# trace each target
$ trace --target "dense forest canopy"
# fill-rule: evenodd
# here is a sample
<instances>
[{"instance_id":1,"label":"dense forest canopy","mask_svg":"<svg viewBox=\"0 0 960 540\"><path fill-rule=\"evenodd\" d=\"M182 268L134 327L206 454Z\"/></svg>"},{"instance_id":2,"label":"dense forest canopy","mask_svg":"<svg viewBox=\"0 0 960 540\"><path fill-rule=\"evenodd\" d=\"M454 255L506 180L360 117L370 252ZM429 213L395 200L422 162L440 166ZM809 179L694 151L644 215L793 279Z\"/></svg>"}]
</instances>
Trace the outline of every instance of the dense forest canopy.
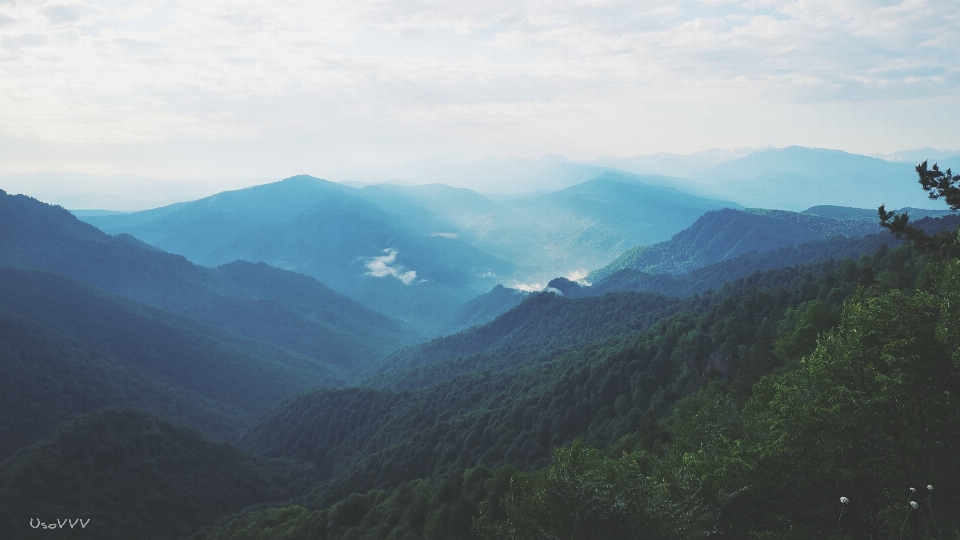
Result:
<instances>
[{"instance_id":1,"label":"dense forest canopy","mask_svg":"<svg viewBox=\"0 0 960 540\"><path fill-rule=\"evenodd\" d=\"M528 383L529 406L544 407L542 418L555 419L546 433L556 433L563 409L583 411L590 420L570 430L570 439L550 442L553 457L546 466L508 459L471 461L477 468L437 474L432 481L415 480L338 500L306 497L299 505L257 513L210 532L208 538L260 538L268 529L278 538L686 538L722 535L726 537L960 538L955 508L960 507L960 470L954 457L960 440L960 415L956 402L960 387L960 297L960 260L946 251L881 246L869 256L761 272L684 301L651 328L638 328L527 362L505 362L450 348L456 341L436 342L423 351L444 350L460 364L498 366L484 377L433 383L430 393L450 385L449 396L485 385L506 367L510 380L557 381L556 385ZM479 474L489 476L482 491L450 494L449 486L475 485ZM630 382L608 394L601 380ZM395 428L411 408L385 423ZM589 367L586 379L576 379L577 366ZM496 410L495 399L479 408L487 414ZM472 529L463 528L463 511L471 515ZM565 385L564 364L574 377ZM510 426L510 414L494 425ZM614 406L601 411L606 398ZM349 507L353 519L341 518Z\"/></svg>"},{"instance_id":2,"label":"dense forest canopy","mask_svg":"<svg viewBox=\"0 0 960 540\"><path fill-rule=\"evenodd\" d=\"M335 328L335 346L349 348L373 336L361 352L408 343L403 323L376 314L373 330L356 327L366 309L306 278L247 263L204 269L128 240L112 238L40 204L0 194L0 202L50 228L56 238L90 242L104 250L177 269L171 285L197 291L191 313L203 313L207 305L268 305L259 314L288 313L293 326L271 324L236 335L227 325L95 288L96 258L82 256L71 279L49 271L71 266L69 249L50 258L18 236L0 237L0 368L0 536L30 539L31 517L51 524L62 518L91 519L92 527L58 533L89 538L294 539L524 539L853 538L960 539L960 279L960 241L956 217L917 220L878 209L882 232L861 238L832 237L835 218L746 213L737 220L776 219L789 237L790 222L823 224L827 237L768 250L742 252L682 274L653 274L625 265L591 287L555 280L563 294L544 292L514 297L498 289L477 307L511 307L490 322L339 369L307 353ZM956 209L956 175L918 166L923 188ZM96 279L134 285L136 273L126 266ZM665 265L718 257L681 252L676 242ZM309 305L318 300L347 309L344 320ZM287 333L296 326L320 333L319 341ZM633 262L653 256L642 249L631 254Z\"/></svg>"}]
</instances>

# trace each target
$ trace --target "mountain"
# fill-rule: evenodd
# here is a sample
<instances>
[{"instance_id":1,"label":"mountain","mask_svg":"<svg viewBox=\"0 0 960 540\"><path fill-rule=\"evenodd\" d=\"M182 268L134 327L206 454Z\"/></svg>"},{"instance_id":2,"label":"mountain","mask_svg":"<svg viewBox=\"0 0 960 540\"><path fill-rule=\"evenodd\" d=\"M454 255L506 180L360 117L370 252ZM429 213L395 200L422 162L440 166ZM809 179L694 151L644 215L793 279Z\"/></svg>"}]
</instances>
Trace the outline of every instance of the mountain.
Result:
<instances>
[{"instance_id":1,"label":"mountain","mask_svg":"<svg viewBox=\"0 0 960 540\"><path fill-rule=\"evenodd\" d=\"M890 208L905 207L932 208L933 203L916 186L915 163L897 163L835 150L794 147L762 150L696 173L690 178L699 184L698 194L732 200L748 207L759 207L798 211L816 205L855 206L873 208L885 205Z\"/></svg>"},{"instance_id":2,"label":"mountain","mask_svg":"<svg viewBox=\"0 0 960 540\"><path fill-rule=\"evenodd\" d=\"M487 323L458 333L401 349L384 358L370 369L370 374L361 381L363 385L397 390L427 386L477 368L502 370L518 364L544 362L558 352L577 345L606 337L634 332L648 326L671 311L679 300L652 293L623 293L614 295L573 300L548 292L532 294L516 306Z\"/></svg>"},{"instance_id":3,"label":"mountain","mask_svg":"<svg viewBox=\"0 0 960 540\"><path fill-rule=\"evenodd\" d=\"M451 309L496 284L491 276L511 274L511 264L458 239L434 234L446 232L432 227L439 219L428 215L397 215L375 206L359 195L363 190L308 177L294 177L284 181L220 194L181 206L119 216L87 217L88 221L111 233L124 232L163 249L182 254L197 264L216 265L239 259L266 263L308 275L379 310L429 326L441 320Z\"/></svg>"},{"instance_id":4,"label":"mountain","mask_svg":"<svg viewBox=\"0 0 960 540\"><path fill-rule=\"evenodd\" d=\"M711 168L725 162L735 160L757 151L751 148L739 148L731 150L712 149L687 155L667 153L660 153L627 157L603 157L593 160L591 164L603 167L613 168L631 172L637 174L660 175L675 177L692 177L699 171Z\"/></svg>"},{"instance_id":5,"label":"mountain","mask_svg":"<svg viewBox=\"0 0 960 540\"><path fill-rule=\"evenodd\" d=\"M532 293L497 285L492 290L469 301L460 306L452 316L449 323L444 329L443 334L452 334L465 329L486 323L519 304Z\"/></svg>"},{"instance_id":6,"label":"mountain","mask_svg":"<svg viewBox=\"0 0 960 540\"><path fill-rule=\"evenodd\" d=\"M212 525L226 514L236 513L251 505L285 502L307 490L318 477L314 466L250 456L228 443L214 441L197 432L133 409L106 409L65 422L56 432L0 463L0 528L7 539L33 538L52 531L43 530L42 523L69 530L51 533L70 537L125 540L132 538L164 540L188 535L205 525ZM57 521L72 520L60 527Z\"/></svg>"},{"instance_id":7,"label":"mountain","mask_svg":"<svg viewBox=\"0 0 960 540\"><path fill-rule=\"evenodd\" d=\"M194 320L103 292L60 276L39 271L0 267L0 309L24 319L36 322L70 338L98 356L113 359L164 382L251 413L260 413L278 401L296 393L319 387L341 385L345 382L339 371L317 361L271 344L255 341ZM15 351L21 346L14 343Z\"/></svg>"},{"instance_id":8,"label":"mountain","mask_svg":"<svg viewBox=\"0 0 960 540\"><path fill-rule=\"evenodd\" d=\"M51 271L152 306L184 315L257 339L273 343L313 358L321 363L351 370L401 345L415 341L417 336L406 326L337 293L311 278L264 265L236 262L212 269L198 266L177 255L166 253L128 236L112 237L78 219L62 208L50 206L24 196L11 196L0 192L0 264Z\"/></svg>"},{"instance_id":9,"label":"mountain","mask_svg":"<svg viewBox=\"0 0 960 540\"><path fill-rule=\"evenodd\" d=\"M98 175L73 172L42 172L40 173L18 174L3 173L0 187L10 192L21 193L51 203L74 209L107 209L129 211L141 210L198 198L233 187L252 185L251 181L218 181L210 180L168 181L132 175Z\"/></svg>"},{"instance_id":10,"label":"mountain","mask_svg":"<svg viewBox=\"0 0 960 540\"><path fill-rule=\"evenodd\" d=\"M880 231L878 220L868 221L858 219L846 220L821 217L815 215L773 210L744 210L725 209L706 213L688 228L673 236L670 240L656 244L632 248L604 267L590 274L589 280L600 281L621 269L632 268L655 274L675 274L684 273L752 251L762 252L835 236L862 236Z\"/></svg>"},{"instance_id":11,"label":"mountain","mask_svg":"<svg viewBox=\"0 0 960 540\"><path fill-rule=\"evenodd\" d=\"M545 350L537 359L500 370L497 361L466 366L459 376L411 391L329 390L298 396L271 410L243 441L267 454L312 460L336 475L318 484L301 500L314 512L288 504L246 516L211 538L292 537L309 527L337 538L384 535L386 531L416 537L507 538L572 537L580 538L703 537L720 532L739 539L759 530L772 537L825 537L840 528L857 539L904 530L935 535L934 514L947 532L956 528L947 521L960 498L953 488L960 474L955 463L957 372L950 355L958 349L957 334L942 330L956 324L957 260L940 261L902 246L859 257L764 271L681 301L677 311L638 331L596 339L566 350ZM500 465L510 478L510 495L477 508L441 509L438 505L476 491L465 479ZM932 484L911 499L904 476L905 471ZM455 514L457 524L474 514L475 535L448 530ZM906 496L890 501L885 494L899 481ZM943 284L924 267L930 261L950 280ZM879 519L868 524L859 519L861 506ZM911 432L904 448L894 444L905 428ZM560 304L579 312L583 302L568 300ZM439 367L466 361L463 355L442 361ZM605 321L599 317L589 324L601 328ZM912 466L906 456L921 456Z\"/></svg>"},{"instance_id":12,"label":"mountain","mask_svg":"<svg viewBox=\"0 0 960 540\"><path fill-rule=\"evenodd\" d=\"M816 301L834 310L858 287L869 266L890 283L915 281L919 268L911 254L900 249L873 254L858 261L830 261L758 273L695 297L671 301L659 295L623 293L573 300L548 293L533 296L489 324L399 352L384 363L386 376L369 380L380 388L327 389L291 398L265 414L241 441L245 448L268 456L308 460L317 464L325 478L305 499L319 508L367 489L387 489L414 478L438 478L479 466L511 465L530 472L546 465L551 448L569 443L579 435L619 456L618 440L630 432L643 439L657 433L657 416L667 413L676 401L715 380L733 381L742 367L744 379L767 373L784 362L769 352L778 336L793 331L799 313Z\"/></svg>"},{"instance_id":13,"label":"mountain","mask_svg":"<svg viewBox=\"0 0 960 540\"><path fill-rule=\"evenodd\" d=\"M665 179L614 172L606 172L591 180L566 189L542 195L518 198L511 201L517 212L537 217L537 230L544 231L546 256L557 266L568 271L582 270L599 267L632 246L650 244L667 239L674 232L688 227L705 212L738 206L730 202L699 198L671 188L654 185L650 180L659 183Z\"/></svg>"},{"instance_id":14,"label":"mountain","mask_svg":"<svg viewBox=\"0 0 960 540\"><path fill-rule=\"evenodd\" d=\"M665 186L678 179L648 176L591 168L589 179L558 191L518 195L484 196L467 190L441 185L404 187L387 185L366 187L359 192L367 200L395 214L418 219L439 234L451 235L516 264L517 270L514 276L498 276L511 285L509 278L513 277L516 282L535 281L557 273L567 273L603 265L630 246L657 242L690 225L706 211L738 205L724 201L702 199Z\"/></svg>"},{"instance_id":15,"label":"mountain","mask_svg":"<svg viewBox=\"0 0 960 540\"><path fill-rule=\"evenodd\" d=\"M600 266L631 245L659 241L689 225L705 211L736 205L692 196L666 187L651 185L645 179L667 184L671 179L635 176L624 172L593 172L593 179L557 192L495 197L442 185L405 186L385 184L355 188L308 177L296 177L272 184L221 194L184 205L133 214L88 216L83 219L111 233L127 233L160 248L183 255L199 264L215 265L235 260L259 261L307 274L367 305L412 322L431 333L445 328L454 309L499 283L511 286Z\"/></svg>"},{"instance_id":16,"label":"mountain","mask_svg":"<svg viewBox=\"0 0 960 540\"><path fill-rule=\"evenodd\" d=\"M929 147L919 149L902 151L878 157L884 160L915 165L928 161L931 166L935 163L940 165L941 171L951 167L954 171L960 170L960 150L940 149L936 149Z\"/></svg>"},{"instance_id":17,"label":"mountain","mask_svg":"<svg viewBox=\"0 0 960 540\"><path fill-rule=\"evenodd\" d=\"M390 169L362 171L349 176L349 180L361 180L371 183L389 182L407 184L434 184L441 183L482 193L520 193L536 189L558 189L578 182L563 184L570 179L556 177L551 172L571 162L562 156L551 154L532 159L488 156L480 159L469 159L459 154L453 153L406 163ZM545 178L555 179L551 184L541 184Z\"/></svg>"},{"instance_id":18,"label":"mountain","mask_svg":"<svg viewBox=\"0 0 960 540\"><path fill-rule=\"evenodd\" d=\"M750 252L682 274L654 274L631 268L621 269L588 287L583 287L566 279L561 288L550 282L567 296L574 298L600 295L613 291L647 291L673 296L687 296L720 287L724 284L760 271L831 260L857 259L866 254L870 254L901 245L901 241L885 231L860 238L837 237L761 252ZM956 214L939 218L923 218L912 223L929 234L957 227L960 222L960 216Z\"/></svg>"},{"instance_id":19,"label":"mountain","mask_svg":"<svg viewBox=\"0 0 960 540\"><path fill-rule=\"evenodd\" d=\"M350 180L363 180L368 183L388 182L410 184L445 184L486 194L518 194L537 191L546 192L561 190L594 178L607 171L616 170L639 174L662 175L676 177L686 177L700 171L747 155L757 150L749 148L739 148L731 150L712 149L687 155L663 153L625 157L604 156L588 162L575 162L553 153L532 159L488 156L480 159L470 159L458 154L448 154L403 164L388 170L373 170L360 172L350 176Z\"/></svg>"},{"instance_id":20,"label":"mountain","mask_svg":"<svg viewBox=\"0 0 960 540\"><path fill-rule=\"evenodd\" d=\"M18 316L6 310L0 310L0 431L0 461L52 432L58 424L79 415L110 407L133 407L190 427L221 439L234 439L252 414L241 409L203 396L197 393L148 375L127 358L127 362L95 352L75 339L38 322Z\"/></svg>"}]
</instances>

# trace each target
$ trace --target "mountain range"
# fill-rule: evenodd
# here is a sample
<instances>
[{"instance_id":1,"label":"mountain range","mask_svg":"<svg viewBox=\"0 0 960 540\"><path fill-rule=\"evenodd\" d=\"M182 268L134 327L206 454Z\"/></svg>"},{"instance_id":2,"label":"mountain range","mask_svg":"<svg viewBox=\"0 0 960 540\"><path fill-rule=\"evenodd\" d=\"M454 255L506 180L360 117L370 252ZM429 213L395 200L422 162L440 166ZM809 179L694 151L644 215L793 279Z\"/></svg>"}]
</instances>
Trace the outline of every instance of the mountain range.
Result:
<instances>
[{"instance_id":1,"label":"mountain range","mask_svg":"<svg viewBox=\"0 0 960 540\"><path fill-rule=\"evenodd\" d=\"M645 272L669 274L684 273L752 251L766 251L836 236L860 237L881 231L879 220L837 219L811 214L772 210L744 210L725 209L704 214L690 227L674 235L669 241L631 248L602 268L590 274L589 279L601 280L619 270L626 268L634 268Z\"/></svg>"},{"instance_id":2,"label":"mountain range","mask_svg":"<svg viewBox=\"0 0 960 540\"><path fill-rule=\"evenodd\" d=\"M22 195L0 194L0 537L18 539L38 536L31 528L73 528L63 535L106 539L341 538L427 538L482 539L556 537L634 538L747 537L891 536L906 522L919 537L919 516L890 490L929 483L924 513L930 537L960 533L950 511L960 503L960 472L953 453L959 432L956 319L960 216L907 202L887 204L909 213L927 234L943 232L936 250L916 249L879 227L875 209L839 206L827 195L801 212L753 208L684 192L693 180L554 163L593 176L545 192L494 195L441 185L343 185L303 176L138 213L71 212ZM811 155L869 165L842 155L790 150L717 157L712 169L743 172L736 185L771 182L764 159L808 160ZM829 173L815 167L794 171L815 176L812 191ZM862 512L876 518L869 527L856 520ZM90 521L77 531L73 518Z\"/></svg>"},{"instance_id":3,"label":"mountain range","mask_svg":"<svg viewBox=\"0 0 960 540\"><path fill-rule=\"evenodd\" d=\"M48 271L154 307L187 316L251 338L262 340L312 358L316 362L348 371L396 347L416 340L419 336L404 324L374 311L303 275L260 264L237 262L214 268L200 267L179 256L164 252L129 236L110 236L78 219L63 209L41 203L31 198L0 193L0 264Z\"/></svg>"},{"instance_id":4,"label":"mountain range","mask_svg":"<svg viewBox=\"0 0 960 540\"><path fill-rule=\"evenodd\" d=\"M416 186L379 185L356 188L308 177L300 177L163 208L130 214L85 215L81 218L111 234L123 233L203 265L215 266L238 260L261 262L308 275L373 308L408 321L428 333L443 325L456 308L499 283L517 284L547 279L559 271L565 274L599 266L632 245L659 241L694 222L704 211L737 205L691 196L676 190L649 184L635 175L608 172L571 188L546 194L489 197L467 190L438 185Z\"/></svg>"}]
</instances>

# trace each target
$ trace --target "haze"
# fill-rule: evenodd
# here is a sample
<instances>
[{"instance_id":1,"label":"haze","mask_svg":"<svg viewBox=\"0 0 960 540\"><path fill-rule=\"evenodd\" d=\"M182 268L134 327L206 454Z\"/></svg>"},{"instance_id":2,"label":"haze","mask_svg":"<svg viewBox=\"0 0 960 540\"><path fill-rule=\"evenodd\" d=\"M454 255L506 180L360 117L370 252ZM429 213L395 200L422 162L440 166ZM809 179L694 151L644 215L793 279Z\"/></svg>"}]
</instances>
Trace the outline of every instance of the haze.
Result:
<instances>
[{"instance_id":1,"label":"haze","mask_svg":"<svg viewBox=\"0 0 960 540\"><path fill-rule=\"evenodd\" d=\"M124 204L141 208L304 173L333 180L379 181L402 176L403 164L453 155L466 161L492 156L532 159L552 153L579 162L663 152L689 154L709 149L808 146L877 156L920 147L960 148L957 51L960 46L960 11L953 0L863 1L551 1L276 1L113 1L61 2L0 0L0 173L8 184L16 174L67 171L95 176L33 178L49 201L60 190L161 192Z\"/></svg>"}]
</instances>

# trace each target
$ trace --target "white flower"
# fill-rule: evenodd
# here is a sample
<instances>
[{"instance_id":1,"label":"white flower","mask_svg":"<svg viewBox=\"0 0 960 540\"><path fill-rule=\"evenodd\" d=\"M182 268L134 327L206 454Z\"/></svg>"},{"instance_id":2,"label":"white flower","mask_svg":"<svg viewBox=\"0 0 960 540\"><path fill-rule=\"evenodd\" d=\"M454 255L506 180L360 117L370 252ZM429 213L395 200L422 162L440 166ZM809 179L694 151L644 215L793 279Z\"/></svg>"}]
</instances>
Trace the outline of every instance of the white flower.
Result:
<instances>
[{"instance_id":1,"label":"white flower","mask_svg":"<svg viewBox=\"0 0 960 540\"><path fill-rule=\"evenodd\" d=\"M927 485L927 489L931 491L933 490L933 489L932 485Z\"/></svg>"},{"instance_id":2,"label":"white flower","mask_svg":"<svg viewBox=\"0 0 960 540\"><path fill-rule=\"evenodd\" d=\"M916 492L916 489L912 487L908 489L911 491L909 492Z\"/></svg>"},{"instance_id":3,"label":"white flower","mask_svg":"<svg viewBox=\"0 0 960 540\"><path fill-rule=\"evenodd\" d=\"M840 500L841 503L845 505L849 503L849 499L846 497L841 497Z\"/></svg>"},{"instance_id":4,"label":"white flower","mask_svg":"<svg viewBox=\"0 0 960 540\"><path fill-rule=\"evenodd\" d=\"M918 509L919 507L918 503L914 501L910 501L910 506L914 509Z\"/></svg>"}]
</instances>

